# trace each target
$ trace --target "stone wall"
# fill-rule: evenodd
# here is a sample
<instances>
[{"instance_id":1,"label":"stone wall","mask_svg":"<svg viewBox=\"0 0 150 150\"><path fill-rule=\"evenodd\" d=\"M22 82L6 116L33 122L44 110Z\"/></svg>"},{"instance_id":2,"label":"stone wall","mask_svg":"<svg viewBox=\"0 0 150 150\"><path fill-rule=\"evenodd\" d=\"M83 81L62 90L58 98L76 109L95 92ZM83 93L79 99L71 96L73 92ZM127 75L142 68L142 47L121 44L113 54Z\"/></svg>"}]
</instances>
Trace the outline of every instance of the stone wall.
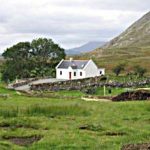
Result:
<instances>
[{"instance_id":1,"label":"stone wall","mask_svg":"<svg viewBox=\"0 0 150 150\"><path fill-rule=\"evenodd\" d=\"M31 82L38 80L38 78L32 78L30 79L25 79L21 81L20 81L17 83L9 84L14 88L15 88L25 85L29 84Z\"/></svg>"},{"instance_id":2,"label":"stone wall","mask_svg":"<svg viewBox=\"0 0 150 150\"><path fill-rule=\"evenodd\" d=\"M32 84L31 86L31 90L44 91L51 91L66 90L80 90L87 87L95 86L100 84L104 84L105 82L106 81L102 81L106 79L106 77L95 77L93 78L88 78L84 79L72 80L63 81L52 83L48 83L36 84Z\"/></svg>"},{"instance_id":3,"label":"stone wall","mask_svg":"<svg viewBox=\"0 0 150 150\"><path fill-rule=\"evenodd\" d=\"M107 81L103 79L106 77L96 77L94 78L89 78L85 79L73 80L64 81L53 83L34 84L31 85L31 90L40 91L50 91L67 90L81 90L87 88L93 88L106 86L113 87L126 87L124 88L133 87L138 87L150 84L150 79L147 79L143 81L135 82L127 82L123 83L119 82L105 82Z\"/></svg>"}]
</instances>

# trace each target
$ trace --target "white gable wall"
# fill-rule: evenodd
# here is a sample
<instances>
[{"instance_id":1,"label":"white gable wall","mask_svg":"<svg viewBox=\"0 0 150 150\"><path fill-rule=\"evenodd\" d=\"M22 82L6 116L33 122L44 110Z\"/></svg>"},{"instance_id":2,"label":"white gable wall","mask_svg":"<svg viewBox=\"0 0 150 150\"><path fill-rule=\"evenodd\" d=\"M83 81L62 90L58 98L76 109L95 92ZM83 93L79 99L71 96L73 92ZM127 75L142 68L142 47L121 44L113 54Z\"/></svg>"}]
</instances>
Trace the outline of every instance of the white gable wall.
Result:
<instances>
[{"instance_id":1,"label":"white gable wall","mask_svg":"<svg viewBox=\"0 0 150 150\"><path fill-rule=\"evenodd\" d=\"M98 76L98 69L95 63L94 63L91 59L85 67L84 70L86 73L85 78L93 77Z\"/></svg>"}]
</instances>

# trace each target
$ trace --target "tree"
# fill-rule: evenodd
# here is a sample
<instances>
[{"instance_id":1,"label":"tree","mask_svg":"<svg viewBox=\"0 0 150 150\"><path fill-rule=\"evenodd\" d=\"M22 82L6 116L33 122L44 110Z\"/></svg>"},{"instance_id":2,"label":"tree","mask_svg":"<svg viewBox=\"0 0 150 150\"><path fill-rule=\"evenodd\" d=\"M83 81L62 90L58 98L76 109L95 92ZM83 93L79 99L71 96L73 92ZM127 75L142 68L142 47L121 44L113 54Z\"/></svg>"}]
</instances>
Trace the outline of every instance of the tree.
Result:
<instances>
[{"instance_id":1,"label":"tree","mask_svg":"<svg viewBox=\"0 0 150 150\"><path fill-rule=\"evenodd\" d=\"M12 47L7 49L3 54L3 56L6 60L6 61L3 67L2 72L2 80L6 81L10 80L9 81L15 80L13 79L18 78L28 77L28 74L25 69L27 68L27 62L30 56L29 55L29 50L31 49L30 44L29 42L21 42L13 46Z\"/></svg>"},{"instance_id":2,"label":"tree","mask_svg":"<svg viewBox=\"0 0 150 150\"><path fill-rule=\"evenodd\" d=\"M2 78L5 82L6 81L10 80L11 81L17 78L22 78L37 77L50 76L54 75L55 69L55 67L60 60L64 58L65 58L65 54L64 49L60 48L58 44L56 44L50 39L42 38L41 38L33 40L30 44L30 42L21 42L9 48L7 48L3 55L6 60L5 65L4 63L2 74Z\"/></svg>"},{"instance_id":3,"label":"tree","mask_svg":"<svg viewBox=\"0 0 150 150\"><path fill-rule=\"evenodd\" d=\"M147 71L146 69L141 67L142 66L136 65L138 66L134 66L134 74L138 76L139 77L143 77L144 75Z\"/></svg>"},{"instance_id":4,"label":"tree","mask_svg":"<svg viewBox=\"0 0 150 150\"><path fill-rule=\"evenodd\" d=\"M31 48L32 60L33 58L35 62L34 70L36 69L36 73L38 73L34 75L36 76L38 75L42 76L46 76L51 75L54 73L55 69L55 67L59 61L63 58L65 58L65 54L64 49L60 48L58 44L56 44L50 39L42 38L38 38L40 39L34 40L31 43Z\"/></svg>"},{"instance_id":5,"label":"tree","mask_svg":"<svg viewBox=\"0 0 150 150\"><path fill-rule=\"evenodd\" d=\"M118 75L122 72L120 71L124 71L125 64L124 66L124 64L120 64L118 65L115 67L114 67L112 71L114 72L116 76L120 76Z\"/></svg>"}]
</instances>

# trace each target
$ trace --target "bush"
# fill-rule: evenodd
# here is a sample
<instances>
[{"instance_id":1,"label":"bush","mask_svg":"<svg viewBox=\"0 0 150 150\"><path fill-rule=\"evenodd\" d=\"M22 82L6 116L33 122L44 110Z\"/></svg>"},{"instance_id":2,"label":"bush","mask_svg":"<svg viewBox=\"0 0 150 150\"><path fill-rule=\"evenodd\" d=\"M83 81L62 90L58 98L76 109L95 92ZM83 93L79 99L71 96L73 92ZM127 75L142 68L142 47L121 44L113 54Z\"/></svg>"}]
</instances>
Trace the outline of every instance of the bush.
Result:
<instances>
[{"instance_id":1,"label":"bush","mask_svg":"<svg viewBox=\"0 0 150 150\"><path fill-rule=\"evenodd\" d=\"M119 73L120 75L121 71L125 71L124 70L125 65L124 64L121 64L117 65L114 69L113 67L113 71L117 77L118 75L119 77Z\"/></svg>"},{"instance_id":2,"label":"bush","mask_svg":"<svg viewBox=\"0 0 150 150\"><path fill-rule=\"evenodd\" d=\"M137 75L139 77L143 77L144 75L147 71L146 69L141 67L142 66L134 66L134 71L135 75Z\"/></svg>"}]
</instances>

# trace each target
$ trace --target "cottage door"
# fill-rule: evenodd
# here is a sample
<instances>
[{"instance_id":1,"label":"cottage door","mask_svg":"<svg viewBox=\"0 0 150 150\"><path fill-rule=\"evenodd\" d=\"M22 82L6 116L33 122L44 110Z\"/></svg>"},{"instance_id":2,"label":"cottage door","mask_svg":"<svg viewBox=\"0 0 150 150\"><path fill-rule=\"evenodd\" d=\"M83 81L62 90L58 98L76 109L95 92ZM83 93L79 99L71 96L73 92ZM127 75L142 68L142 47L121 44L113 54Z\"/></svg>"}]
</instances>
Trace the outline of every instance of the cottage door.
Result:
<instances>
[{"instance_id":1,"label":"cottage door","mask_svg":"<svg viewBox=\"0 0 150 150\"><path fill-rule=\"evenodd\" d=\"M72 73L70 72L69 72L69 77L70 81L72 77Z\"/></svg>"}]
</instances>

